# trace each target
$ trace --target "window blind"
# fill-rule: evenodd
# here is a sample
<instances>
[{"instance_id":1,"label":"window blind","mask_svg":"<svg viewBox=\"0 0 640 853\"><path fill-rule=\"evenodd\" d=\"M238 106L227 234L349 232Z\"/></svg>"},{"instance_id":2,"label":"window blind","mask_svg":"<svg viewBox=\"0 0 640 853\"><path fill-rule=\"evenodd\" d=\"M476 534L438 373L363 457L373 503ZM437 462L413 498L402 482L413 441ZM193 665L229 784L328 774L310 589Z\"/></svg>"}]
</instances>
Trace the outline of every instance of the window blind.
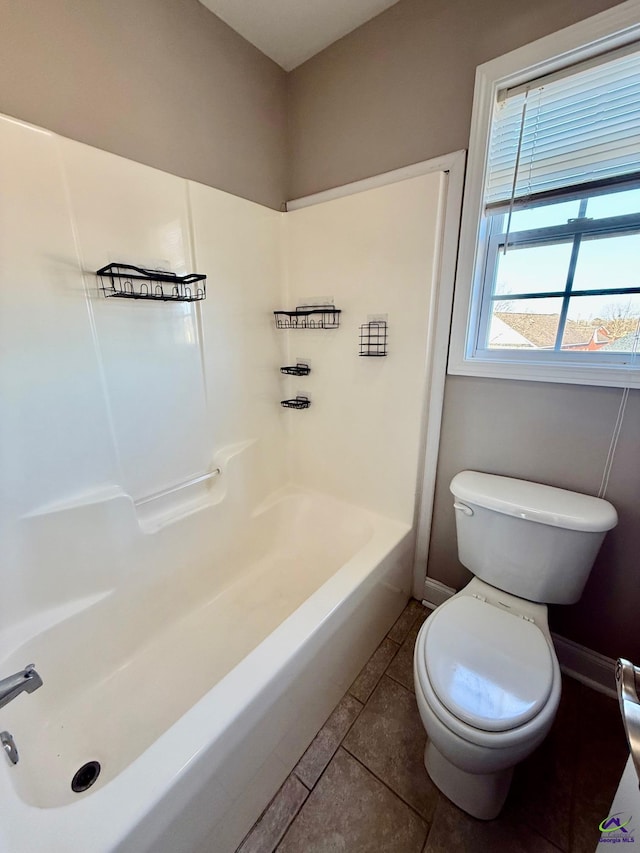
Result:
<instances>
[{"instance_id":1,"label":"window blind","mask_svg":"<svg viewBox=\"0 0 640 853\"><path fill-rule=\"evenodd\" d=\"M516 202L543 193L640 172L640 44L631 51L625 50L623 55L604 57L596 64L590 61L586 67L578 66L560 75L556 74L499 94L495 107L490 140L485 199L487 208L504 205L513 198Z\"/></svg>"}]
</instances>

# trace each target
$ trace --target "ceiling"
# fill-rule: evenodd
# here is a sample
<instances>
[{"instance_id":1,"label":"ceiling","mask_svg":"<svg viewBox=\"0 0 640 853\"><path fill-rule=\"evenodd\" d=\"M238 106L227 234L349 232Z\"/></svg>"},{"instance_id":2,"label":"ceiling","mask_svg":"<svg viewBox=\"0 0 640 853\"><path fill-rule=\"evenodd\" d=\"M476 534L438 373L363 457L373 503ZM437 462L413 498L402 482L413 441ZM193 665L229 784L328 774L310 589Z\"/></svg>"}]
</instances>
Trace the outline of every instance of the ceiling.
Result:
<instances>
[{"instance_id":1,"label":"ceiling","mask_svg":"<svg viewBox=\"0 0 640 853\"><path fill-rule=\"evenodd\" d=\"M335 41L396 3L399 0L200 0L204 5L232 28L287 71L296 67Z\"/></svg>"}]
</instances>

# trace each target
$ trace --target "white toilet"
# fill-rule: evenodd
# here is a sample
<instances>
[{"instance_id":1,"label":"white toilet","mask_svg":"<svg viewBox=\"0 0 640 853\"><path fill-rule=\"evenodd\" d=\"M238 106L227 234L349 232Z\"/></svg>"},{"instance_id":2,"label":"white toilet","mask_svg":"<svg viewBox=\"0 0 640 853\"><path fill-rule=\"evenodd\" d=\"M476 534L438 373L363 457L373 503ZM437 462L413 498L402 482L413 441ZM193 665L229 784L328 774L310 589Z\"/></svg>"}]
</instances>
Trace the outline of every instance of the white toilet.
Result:
<instances>
[{"instance_id":1,"label":"white toilet","mask_svg":"<svg viewBox=\"0 0 640 853\"><path fill-rule=\"evenodd\" d=\"M606 532L617 524L617 513L608 501L532 482L464 470L453 478L450 488L454 496L459 559L475 576L465 588L436 609L420 630L414 652L414 677L418 707L428 735L424 764L433 782L449 799L472 816L488 820L497 816L506 798L514 767L543 741L553 722L561 694L560 673L548 626L547 603L572 604L579 599Z\"/></svg>"}]
</instances>

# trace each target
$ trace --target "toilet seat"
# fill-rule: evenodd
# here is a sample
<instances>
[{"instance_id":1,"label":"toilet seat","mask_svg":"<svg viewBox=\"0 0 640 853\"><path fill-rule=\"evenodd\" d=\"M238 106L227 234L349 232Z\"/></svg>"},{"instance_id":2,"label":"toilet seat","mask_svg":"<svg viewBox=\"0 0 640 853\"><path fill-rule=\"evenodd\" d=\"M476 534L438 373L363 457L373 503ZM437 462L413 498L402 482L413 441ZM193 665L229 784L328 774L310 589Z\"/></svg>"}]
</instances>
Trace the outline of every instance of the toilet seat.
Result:
<instances>
[{"instance_id":1,"label":"toilet seat","mask_svg":"<svg viewBox=\"0 0 640 853\"><path fill-rule=\"evenodd\" d=\"M485 731L502 732L519 727L538 715L548 701L553 681L552 655L545 637L533 622L472 596L464 596L452 600L447 607L440 608L433 614L426 639L421 649L430 683L436 695L445 708L458 719L475 728Z\"/></svg>"},{"instance_id":2,"label":"toilet seat","mask_svg":"<svg viewBox=\"0 0 640 853\"><path fill-rule=\"evenodd\" d=\"M457 612L459 600L470 600L474 596L468 594L459 594L436 609L431 617L426 620L417 638L414 659L414 673L417 693L420 701L426 702L431 711L449 731L466 741L481 747L496 749L514 748L521 744L535 739L541 730L548 728L555 715L560 696L561 684L559 666L550 639L537 625L532 625L547 645L551 672L551 685L545 700L541 700L537 703L538 711L535 715L513 728L502 730L493 730L477 727L455 715L436 694L427 670L426 647L432 626L436 625L438 620L455 605ZM477 603L489 607L494 606L483 602ZM459 624L455 614L453 624ZM445 691L441 687L441 693L445 696Z\"/></svg>"}]
</instances>

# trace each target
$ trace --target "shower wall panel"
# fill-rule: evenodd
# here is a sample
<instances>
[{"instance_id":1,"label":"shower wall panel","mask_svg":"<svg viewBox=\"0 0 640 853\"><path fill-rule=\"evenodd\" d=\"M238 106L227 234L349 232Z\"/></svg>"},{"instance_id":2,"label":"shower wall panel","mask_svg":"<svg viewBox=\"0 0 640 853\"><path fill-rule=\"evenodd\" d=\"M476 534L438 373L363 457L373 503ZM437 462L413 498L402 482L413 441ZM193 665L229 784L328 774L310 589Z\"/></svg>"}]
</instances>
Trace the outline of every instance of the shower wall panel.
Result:
<instances>
[{"instance_id":1,"label":"shower wall panel","mask_svg":"<svg viewBox=\"0 0 640 853\"><path fill-rule=\"evenodd\" d=\"M1 545L0 652L8 633L29 636L34 622L42 628L115 588L124 576L175 570L175 565L191 566L216 531L197 509L223 501L231 489L233 506L263 497L286 482L285 415L279 403L284 344L272 328L270 310L281 301L280 214L256 204L121 158L5 117L0 117L0 348L0 537ZM99 291L95 269L117 261L182 273L196 271L208 274L207 299L197 304L108 299ZM193 492L179 490L157 518L143 520L140 499L219 468L223 474Z\"/></svg>"},{"instance_id":2,"label":"shower wall panel","mask_svg":"<svg viewBox=\"0 0 640 853\"><path fill-rule=\"evenodd\" d=\"M311 408L292 412L293 450L293 477L303 484L334 494L393 518L412 524L421 459L420 448L424 432L427 368L431 345L431 326L434 313L446 176L438 171L316 204L286 214L288 304L292 306L329 296L342 311L339 330L288 331L292 359L310 358L313 373L307 378L291 380L291 391L310 392ZM388 355L384 357L359 357L359 327L377 314L388 317Z\"/></svg>"}]
</instances>

